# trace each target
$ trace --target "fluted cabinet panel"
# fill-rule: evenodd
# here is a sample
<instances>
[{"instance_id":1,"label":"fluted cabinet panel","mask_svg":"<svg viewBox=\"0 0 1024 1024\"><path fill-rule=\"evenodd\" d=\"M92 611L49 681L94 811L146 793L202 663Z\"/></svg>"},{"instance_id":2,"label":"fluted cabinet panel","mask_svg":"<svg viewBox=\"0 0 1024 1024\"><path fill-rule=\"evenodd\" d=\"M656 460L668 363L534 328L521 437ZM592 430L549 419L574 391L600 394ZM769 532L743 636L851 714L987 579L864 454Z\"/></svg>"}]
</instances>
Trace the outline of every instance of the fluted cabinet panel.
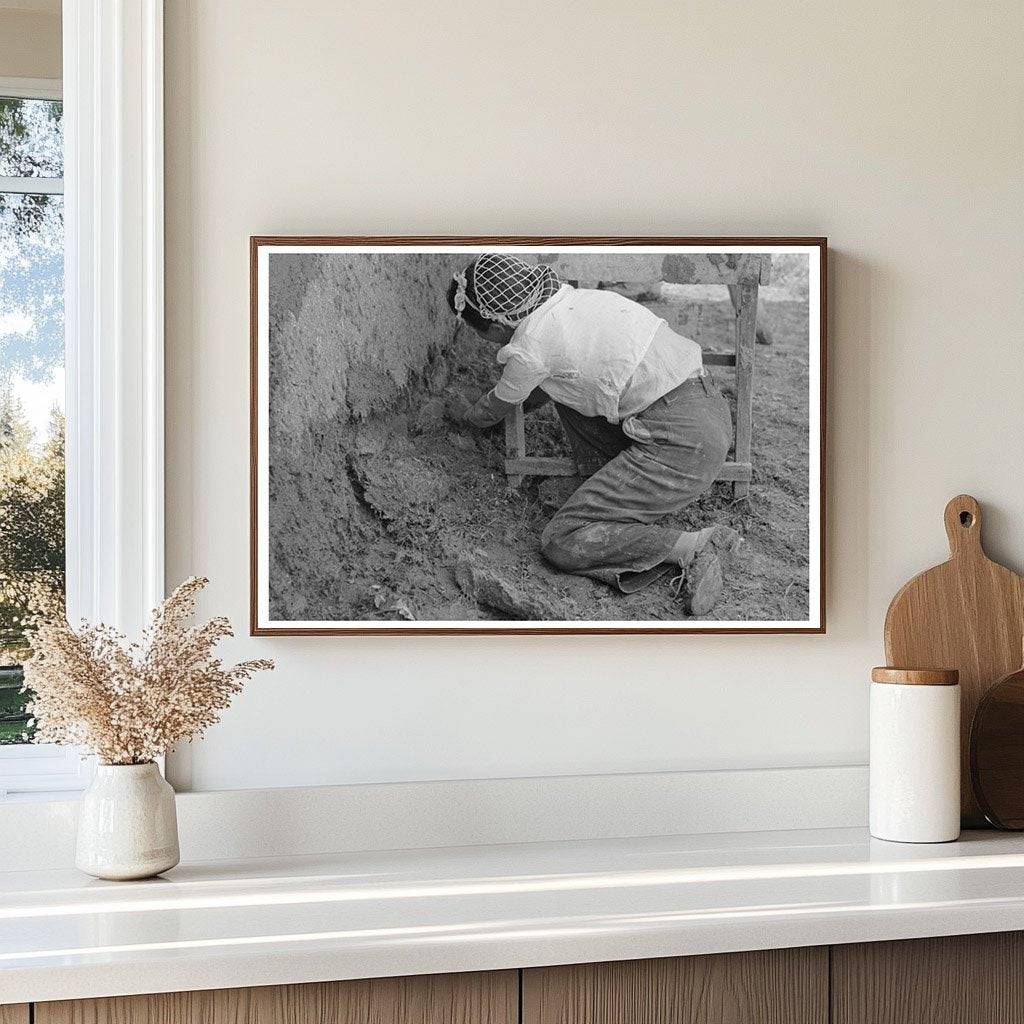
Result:
<instances>
[{"instance_id":1,"label":"fluted cabinet panel","mask_svg":"<svg viewBox=\"0 0 1024 1024\"><path fill-rule=\"evenodd\" d=\"M518 1018L518 980L516 971L427 976L147 995L36 1004L34 1024L515 1024ZM20 1019L9 1024L24 1024Z\"/></svg>"},{"instance_id":2,"label":"fluted cabinet panel","mask_svg":"<svg viewBox=\"0 0 1024 1024\"><path fill-rule=\"evenodd\" d=\"M832 951L832 1024L1024 1024L1024 933L993 933L985 934L833 946Z\"/></svg>"},{"instance_id":3,"label":"fluted cabinet panel","mask_svg":"<svg viewBox=\"0 0 1024 1024\"><path fill-rule=\"evenodd\" d=\"M828 1017L828 953L825 947L815 947L532 969L523 972L523 1024L751 1024L826 1024Z\"/></svg>"}]
</instances>

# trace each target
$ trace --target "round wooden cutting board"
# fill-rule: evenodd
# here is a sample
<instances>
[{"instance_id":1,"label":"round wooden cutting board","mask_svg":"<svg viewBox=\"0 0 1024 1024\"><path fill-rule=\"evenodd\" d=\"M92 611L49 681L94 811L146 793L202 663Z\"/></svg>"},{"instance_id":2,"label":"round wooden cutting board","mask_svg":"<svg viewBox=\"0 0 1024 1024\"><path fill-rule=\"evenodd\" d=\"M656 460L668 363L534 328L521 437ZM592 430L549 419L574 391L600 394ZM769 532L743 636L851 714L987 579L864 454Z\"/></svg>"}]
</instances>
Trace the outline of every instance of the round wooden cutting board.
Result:
<instances>
[{"instance_id":1,"label":"round wooden cutting board","mask_svg":"<svg viewBox=\"0 0 1024 1024\"><path fill-rule=\"evenodd\" d=\"M958 495L947 504L944 516L951 559L919 574L902 587L893 598L886 614L884 636L887 665L898 667L959 669L962 697L961 756L961 813L964 827L985 826L985 819L972 791L969 742L971 726L977 706L990 686L1020 667L1021 644L1024 633L1024 578L987 558L982 547L982 514L978 502L969 495Z\"/></svg>"},{"instance_id":2,"label":"round wooden cutting board","mask_svg":"<svg viewBox=\"0 0 1024 1024\"><path fill-rule=\"evenodd\" d=\"M987 820L996 827L1017 830L1024 829L1024 667L992 685L980 701L971 727L970 748L971 776L974 796Z\"/></svg>"}]
</instances>

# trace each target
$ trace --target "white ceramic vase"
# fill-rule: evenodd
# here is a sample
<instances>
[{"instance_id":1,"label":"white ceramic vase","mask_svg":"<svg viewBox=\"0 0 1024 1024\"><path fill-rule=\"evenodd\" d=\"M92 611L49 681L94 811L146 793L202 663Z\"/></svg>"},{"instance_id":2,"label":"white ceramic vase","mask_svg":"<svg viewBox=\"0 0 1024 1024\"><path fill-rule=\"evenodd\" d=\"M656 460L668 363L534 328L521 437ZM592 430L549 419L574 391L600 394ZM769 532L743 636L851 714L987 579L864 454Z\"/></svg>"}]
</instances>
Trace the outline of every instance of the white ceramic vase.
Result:
<instances>
[{"instance_id":1,"label":"white ceramic vase","mask_svg":"<svg viewBox=\"0 0 1024 1024\"><path fill-rule=\"evenodd\" d=\"M98 765L91 785L84 793L81 800L76 857L76 865L81 871L99 878L114 880L127 880L151 877L171 868L180 861L174 791L162 776L156 764L151 763L136 765Z\"/></svg>"}]
</instances>

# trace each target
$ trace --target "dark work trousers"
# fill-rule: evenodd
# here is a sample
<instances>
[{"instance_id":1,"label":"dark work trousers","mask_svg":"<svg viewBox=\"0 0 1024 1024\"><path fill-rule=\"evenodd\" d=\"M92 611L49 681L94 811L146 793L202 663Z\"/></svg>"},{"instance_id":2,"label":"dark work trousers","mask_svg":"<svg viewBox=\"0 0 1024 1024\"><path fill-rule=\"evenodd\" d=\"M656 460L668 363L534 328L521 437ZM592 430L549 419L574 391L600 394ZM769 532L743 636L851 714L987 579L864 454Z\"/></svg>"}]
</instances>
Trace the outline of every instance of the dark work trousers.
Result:
<instances>
[{"instance_id":1,"label":"dark work trousers","mask_svg":"<svg viewBox=\"0 0 1024 1024\"><path fill-rule=\"evenodd\" d=\"M582 476L587 478L546 526L541 538L542 552L551 563L566 572L593 577L630 593L664 574L670 567L665 560L680 537L680 530L657 525L662 518L681 509L709 488L720 472L732 440L732 423L729 407L710 377L690 378L643 411L616 425L555 403Z\"/></svg>"}]
</instances>

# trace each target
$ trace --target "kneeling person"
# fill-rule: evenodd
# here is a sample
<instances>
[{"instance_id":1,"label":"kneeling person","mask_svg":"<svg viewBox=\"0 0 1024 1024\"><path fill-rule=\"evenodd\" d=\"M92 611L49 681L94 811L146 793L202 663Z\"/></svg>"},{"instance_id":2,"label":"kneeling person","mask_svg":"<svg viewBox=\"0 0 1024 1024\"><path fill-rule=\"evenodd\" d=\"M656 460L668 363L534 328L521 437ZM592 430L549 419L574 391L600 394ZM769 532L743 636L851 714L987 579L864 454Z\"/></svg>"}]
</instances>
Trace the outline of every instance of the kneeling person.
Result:
<instances>
[{"instance_id":1,"label":"kneeling person","mask_svg":"<svg viewBox=\"0 0 1024 1024\"><path fill-rule=\"evenodd\" d=\"M710 487L719 474L731 442L732 424L728 405L703 368L700 345L675 333L646 307L611 291L574 288L561 282L549 267L531 265L511 255L482 254L452 280L447 297L452 310L483 338L501 345L497 358L503 368L499 382L482 399L462 411L463 420L480 428L497 424L520 403L529 410L552 398L584 480L546 527L541 538L543 555L561 570L602 580L629 594L679 566L679 585L691 615L708 615L722 593L722 570L739 546L739 535L724 525L687 533L657 524L668 514L678 511Z\"/></svg>"}]
</instances>

